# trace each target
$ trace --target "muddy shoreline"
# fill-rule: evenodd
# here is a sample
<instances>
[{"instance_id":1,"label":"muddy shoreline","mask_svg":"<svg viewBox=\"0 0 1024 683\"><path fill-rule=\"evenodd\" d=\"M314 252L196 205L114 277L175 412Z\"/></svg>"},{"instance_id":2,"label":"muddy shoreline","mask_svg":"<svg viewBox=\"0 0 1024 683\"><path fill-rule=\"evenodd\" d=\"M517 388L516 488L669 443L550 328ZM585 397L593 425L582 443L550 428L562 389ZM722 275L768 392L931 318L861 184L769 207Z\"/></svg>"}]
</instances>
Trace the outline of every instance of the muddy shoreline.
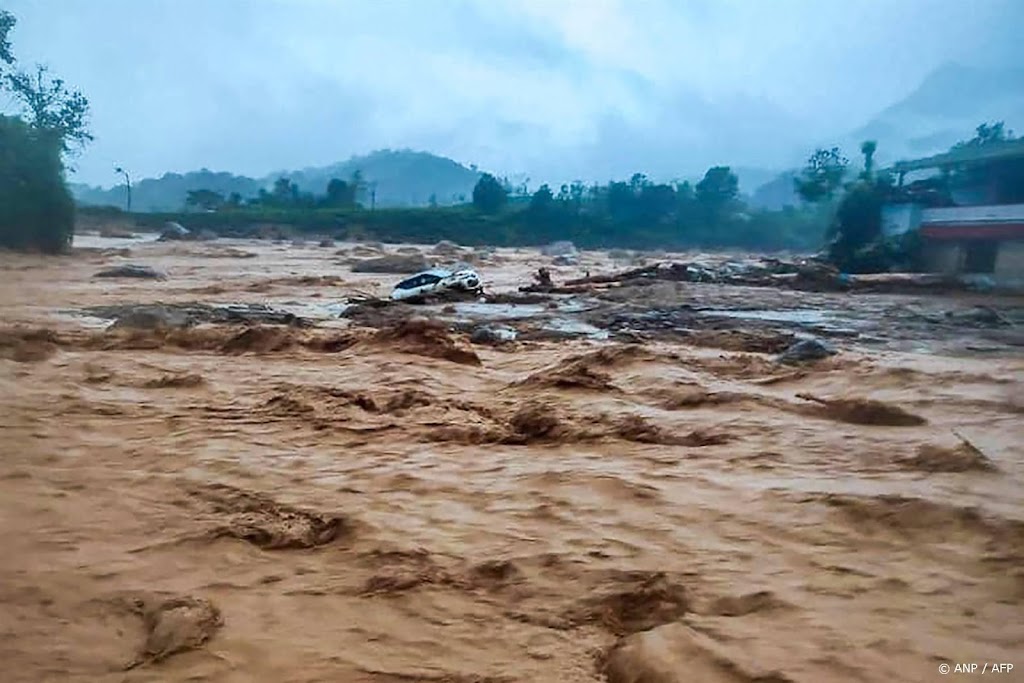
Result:
<instances>
[{"instance_id":1,"label":"muddy shoreline","mask_svg":"<svg viewBox=\"0 0 1024 683\"><path fill-rule=\"evenodd\" d=\"M526 300L518 290L543 265L561 282L623 267L604 252L582 252L578 265L556 266L535 250L493 249L477 259L490 300L418 305L369 306L398 276L352 272L352 255L411 247L297 244L228 240L185 244L93 239L67 257L0 255L0 409L5 457L0 460L2 645L11 680L488 681L670 681L680 666L708 681L931 681L941 661L1014 661L1024 637L1020 616L1024 597L1024 301L1015 297L808 292L708 283L662 282ZM804 363L781 363L778 354L804 337L825 340L838 352ZM167 276L162 280L95 278L97 270L126 263L147 265ZM509 327L515 339L473 343L481 326Z\"/></svg>"}]
</instances>

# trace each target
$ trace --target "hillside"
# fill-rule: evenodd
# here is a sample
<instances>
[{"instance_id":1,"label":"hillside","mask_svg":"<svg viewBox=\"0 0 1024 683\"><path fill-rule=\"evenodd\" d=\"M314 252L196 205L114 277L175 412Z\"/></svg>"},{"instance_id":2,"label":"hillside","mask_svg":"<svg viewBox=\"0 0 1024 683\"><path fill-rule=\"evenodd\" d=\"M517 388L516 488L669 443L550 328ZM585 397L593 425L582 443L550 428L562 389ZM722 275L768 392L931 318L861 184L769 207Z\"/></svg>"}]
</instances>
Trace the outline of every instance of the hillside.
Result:
<instances>
[{"instance_id":1,"label":"hillside","mask_svg":"<svg viewBox=\"0 0 1024 683\"><path fill-rule=\"evenodd\" d=\"M450 159L425 152L406 150L380 150L364 156L353 157L347 161L324 167L272 174L264 180L269 184L278 177L287 177L304 190L320 194L324 192L329 181L333 178L347 180L359 170L367 184L376 184L376 204L381 207L426 206L434 195L437 203L443 205L462 203L470 198L474 187L481 174Z\"/></svg>"},{"instance_id":2,"label":"hillside","mask_svg":"<svg viewBox=\"0 0 1024 683\"><path fill-rule=\"evenodd\" d=\"M851 161L851 168L858 168L860 161L860 143L870 139L878 142L877 162L884 167L898 160L922 157L945 151L958 142L972 138L979 123L1004 121L1008 129L1024 133L1024 68L982 68L949 63L933 71L905 98L883 110L863 126L834 142L824 141L821 146L838 144ZM750 196L750 206L766 209L779 209L786 205L795 205L800 202L793 188L793 178L800 169L792 169L759 186Z\"/></svg>"},{"instance_id":3,"label":"hillside","mask_svg":"<svg viewBox=\"0 0 1024 683\"><path fill-rule=\"evenodd\" d=\"M940 67L927 76L918 87L905 98L882 111L865 125L850 134L842 147L853 152L862 140L873 139L879 142L878 160L884 164L900 159L920 157L943 151L959 141L972 137L976 126L982 122L1005 121L1007 127L1020 132L1024 127L1024 68L984 68L950 63Z\"/></svg>"},{"instance_id":4,"label":"hillside","mask_svg":"<svg viewBox=\"0 0 1024 683\"><path fill-rule=\"evenodd\" d=\"M376 186L376 204L381 207L426 206L434 195L438 204L445 205L459 203L469 198L480 173L449 159L424 152L384 150L325 167L273 173L259 179L203 170L184 174L168 173L157 179L147 178L132 184L132 210L150 212L181 210L189 190L208 189L228 195L235 191L245 198L254 197L261 188L269 188L277 178L284 176L298 184L301 190L322 194L331 178L347 180L358 170L367 184ZM124 184L107 189L72 183L71 188L76 199L83 204L125 206Z\"/></svg>"},{"instance_id":5,"label":"hillside","mask_svg":"<svg viewBox=\"0 0 1024 683\"><path fill-rule=\"evenodd\" d=\"M134 182L132 188L132 210L147 212L180 210L183 206L188 191L206 189L222 193L226 196L236 192L244 197L255 196L264 183L254 179L225 172L214 172L205 169L184 174L168 173L159 178L147 178ZM126 199L126 190L124 184L107 189L72 183L70 187L75 198L79 203L87 205L108 205L124 207Z\"/></svg>"}]
</instances>

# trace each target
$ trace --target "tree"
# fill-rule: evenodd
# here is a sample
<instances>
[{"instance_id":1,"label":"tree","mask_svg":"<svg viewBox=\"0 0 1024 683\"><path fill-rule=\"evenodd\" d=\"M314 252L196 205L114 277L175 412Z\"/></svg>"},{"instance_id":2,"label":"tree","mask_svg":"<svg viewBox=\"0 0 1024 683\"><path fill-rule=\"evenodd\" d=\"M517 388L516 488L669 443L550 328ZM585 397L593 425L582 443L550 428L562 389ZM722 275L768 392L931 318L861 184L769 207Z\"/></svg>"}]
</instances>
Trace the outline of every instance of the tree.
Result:
<instances>
[{"instance_id":1,"label":"tree","mask_svg":"<svg viewBox=\"0 0 1024 683\"><path fill-rule=\"evenodd\" d=\"M61 139L51 131L33 128L18 118L0 116L0 245L15 249L36 249L53 253L65 250L71 243L74 224L74 203L64 181L61 157L62 149Z\"/></svg>"},{"instance_id":2,"label":"tree","mask_svg":"<svg viewBox=\"0 0 1024 683\"><path fill-rule=\"evenodd\" d=\"M69 90L62 79L53 77L46 66L37 64L34 75L20 70L6 75L7 87L21 104L28 123L35 128L55 131L59 134L63 152L67 153L93 140L93 136L88 132L87 121L89 110L88 100L79 92Z\"/></svg>"},{"instance_id":3,"label":"tree","mask_svg":"<svg viewBox=\"0 0 1024 683\"><path fill-rule=\"evenodd\" d=\"M708 170L702 180L697 183L695 189L695 199L698 206L702 209L706 219L712 223L719 221L727 211L731 209L735 203L739 193L738 178L728 166L715 166Z\"/></svg>"},{"instance_id":4,"label":"tree","mask_svg":"<svg viewBox=\"0 0 1024 683\"><path fill-rule=\"evenodd\" d=\"M0 116L0 245L17 249L37 249L48 252L61 252L70 245L74 227L74 203L65 181L62 154L68 151L72 141L82 144L92 139L84 127L89 104L80 93L68 91L60 79L51 78L44 67L38 67L35 80L19 70L8 74L3 68L16 62L8 37L17 20L10 13L0 9L0 90L9 89L20 104L27 119Z\"/></svg>"},{"instance_id":5,"label":"tree","mask_svg":"<svg viewBox=\"0 0 1024 683\"><path fill-rule=\"evenodd\" d=\"M13 55L8 37L9 33L13 28L16 22L15 16L6 11L0 9L0 62L11 66L15 60Z\"/></svg>"},{"instance_id":6,"label":"tree","mask_svg":"<svg viewBox=\"0 0 1024 683\"><path fill-rule=\"evenodd\" d=\"M324 205L333 208L350 208L355 206L355 187L343 180L336 178L332 178L327 185L326 194Z\"/></svg>"},{"instance_id":7,"label":"tree","mask_svg":"<svg viewBox=\"0 0 1024 683\"><path fill-rule=\"evenodd\" d=\"M861 152L864 157L864 168L863 177L866 179L870 179L873 174L874 162L873 158L877 148L877 142L872 140L862 142L861 147Z\"/></svg>"},{"instance_id":8,"label":"tree","mask_svg":"<svg viewBox=\"0 0 1024 683\"><path fill-rule=\"evenodd\" d=\"M283 207L297 203L299 192L298 186L285 177L279 177L274 183L270 196L272 203L277 206Z\"/></svg>"},{"instance_id":9,"label":"tree","mask_svg":"<svg viewBox=\"0 0 1024 683\"><path fill-rule=\"evenodd\" d=\"M223 207L226 202L223 194L205 189L187 191L185 203L187 207L205 211L216 210Z\"/></svg>"},{"instance_id":10,"label":"tree","mask_svg":"<svg viewBox=\"0 0 1024 683\"><path fill-rule=\"evenodd\" d=\"M507 202L507 192L502 183L489 173L484 173L479 180L473 190L473 204L475 208L483 213L492 214L497 213Z\"/></svg>"},{"instance_id":11,"label":"tree","mask_svg":"<svg viewBox=\"0 0 1024 683\"><path fill-rule=\"evenodd\" d=\"M795 190L804 201L811 203L831 199L835 193L841 186L846 173L849 162L841 153L837 146L830 149L817 149L808 159L807 163L799 175L794 180Z\"/></svg>"},{"instance_id":12,"label":"tree","mask_svg":"<svg viewBox=\"0 0 1024 683\"><path fill-rule=\"evenodd\" d=\"M531 197L530 206L530 211L536 213L544 213L550 209L554 201L554 196L548 184L543 184L535 191Z\"/></svg>"}]
</instances>

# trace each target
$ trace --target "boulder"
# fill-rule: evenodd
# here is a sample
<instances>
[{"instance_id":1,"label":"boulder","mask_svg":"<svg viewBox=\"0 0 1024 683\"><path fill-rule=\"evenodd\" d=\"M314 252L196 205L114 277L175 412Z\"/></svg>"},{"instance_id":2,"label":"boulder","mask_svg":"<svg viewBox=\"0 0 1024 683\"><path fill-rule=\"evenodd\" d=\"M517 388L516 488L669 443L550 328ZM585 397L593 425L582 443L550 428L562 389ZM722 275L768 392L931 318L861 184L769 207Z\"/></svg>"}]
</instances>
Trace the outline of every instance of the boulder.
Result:
<instances>
[{"instance_id":1,"label":"boulder","mask_svg":"<svg viewBox=\"0 0 1024 683\"><path fill-rule=\"evenodd\" d=\"M113 266L102 270L96 273L94 277L105 278L123 278L146 279L165 279L166 275L148 266L136 264L122 264L124 265Z\"/></svg>"},{"instance_id":2,"label":"boulder","mask_svg":"<svg viewBox=\"0 0 1024 683\"><path fill-rule=\"evenodd\" d=\"M499 345L515 341L518 334L515 329L503 326L491 325L486 325L475 328L471 335L470 339L472 343L476 344Z\"/></svg>"},{"instance_id":3,"label":"boulder","mask_svg":"<svg viewBox=\"0 0 1024 683\"><path fill-rule=\"evenodd\" d=\"M329 238L324 238L317 243L320 248L333 248L336 246L334 240Z\"/></svg>"},{"instance_id":4,"label":"boulder","mask_svg":"<svg viewBox=\"0 0 1024 683\"><path fill-rule=\"evenodd\" d=\"M557 266L574 266L579 265L579 258L575 255L558 255L553 258L552 263Z\"/></svg>"},{"instance_id":5,"label":"boulder","mask_svg":"<svg viewBox=\"0 0 1024 683\"><path fill-rule=\"evenodd\" d=\"M786 364L797 364L816 361L837 354L836 350L831 344L817 339L805 339L796 342L791 345L777 357L778 362Z\"/></svg>"}]
</instances>

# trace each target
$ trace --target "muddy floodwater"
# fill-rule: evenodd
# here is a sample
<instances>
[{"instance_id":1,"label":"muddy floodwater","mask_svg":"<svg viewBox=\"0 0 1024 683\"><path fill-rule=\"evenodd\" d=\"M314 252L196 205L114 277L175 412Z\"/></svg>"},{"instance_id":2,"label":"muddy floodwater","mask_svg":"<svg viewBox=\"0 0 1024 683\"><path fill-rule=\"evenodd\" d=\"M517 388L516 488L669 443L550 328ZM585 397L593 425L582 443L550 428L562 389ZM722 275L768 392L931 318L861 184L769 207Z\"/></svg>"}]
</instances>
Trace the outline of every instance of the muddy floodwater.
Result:
<instances>
[{"instance_id":1,"label":"muddy floodwater","mask_svg":"<svg viewBox=\"0 0 1024 683\"><path fill-rule=\"evenodd\" d=\"M382 251L375 245L227 241L172 243L85 236L68 257L0 254L0 648L4 681L531 682L912 682L937 680L943 662L1009 662L1024 670L1024 300L1005 297L853 294L662 282L562 296L522 297L515 292L543 264L560 280L629 267L601 252L583 253L577 266L555 267L536 250L468 251L492 299L451 304L380 306L365 303L404 276L352 273L352 261ZM826 341L836 354L795 366L776 361L789 344L809 337ZM98 270L127 262L153 267L164 279L96 278ZM481 325L502 325L514 342L471 344Z\"/></svg>"}]
</instances>

